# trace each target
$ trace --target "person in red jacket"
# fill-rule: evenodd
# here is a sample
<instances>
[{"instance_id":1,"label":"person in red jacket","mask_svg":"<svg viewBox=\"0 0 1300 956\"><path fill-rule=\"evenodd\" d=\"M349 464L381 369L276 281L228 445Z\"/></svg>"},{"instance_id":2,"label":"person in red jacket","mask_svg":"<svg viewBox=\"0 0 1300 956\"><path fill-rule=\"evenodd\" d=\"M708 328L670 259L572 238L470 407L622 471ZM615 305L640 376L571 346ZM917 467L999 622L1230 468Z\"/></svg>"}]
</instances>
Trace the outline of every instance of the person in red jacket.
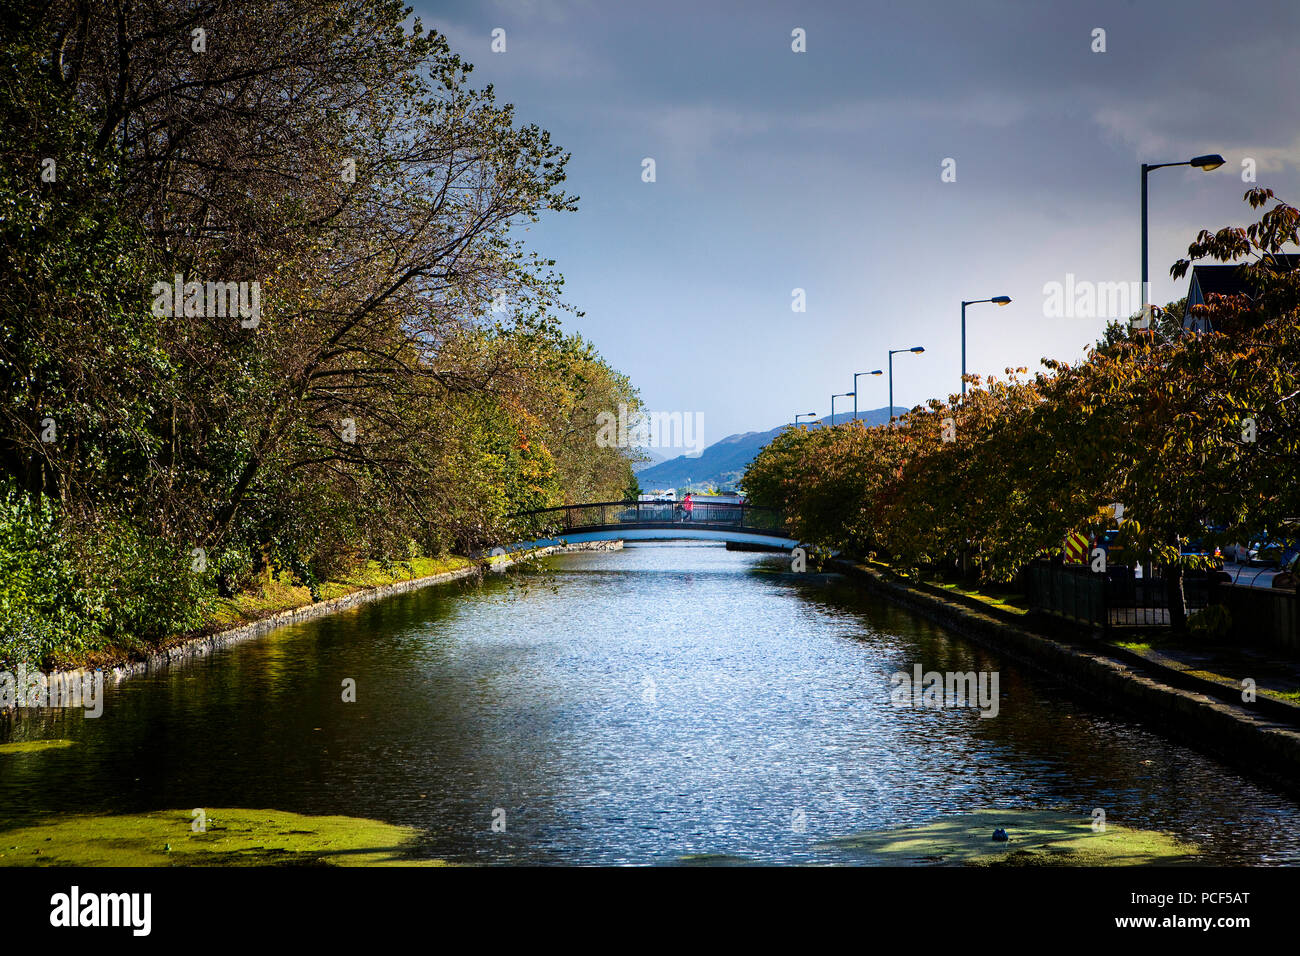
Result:
<instances>
[{"instance_id":1,"label":"person in red jacket","mask_svg":"<svg viewBox=\"0 0 1300 956\"><path fill-rule=\"evenodd\" d=\"M682 501L683 521L690 521L693 505L691 493L687 493Z\"/></svg>"}]
</instances>

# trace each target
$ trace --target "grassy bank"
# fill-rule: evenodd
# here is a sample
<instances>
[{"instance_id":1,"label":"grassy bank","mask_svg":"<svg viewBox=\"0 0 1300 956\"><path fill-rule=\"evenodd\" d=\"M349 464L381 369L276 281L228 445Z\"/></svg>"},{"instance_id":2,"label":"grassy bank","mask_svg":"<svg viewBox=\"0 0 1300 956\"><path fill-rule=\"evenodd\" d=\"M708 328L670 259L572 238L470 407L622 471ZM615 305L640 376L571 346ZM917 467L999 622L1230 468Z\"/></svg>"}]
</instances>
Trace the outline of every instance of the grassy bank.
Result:
<instances>
[{"instance_id":1,"label":"grassy bank","mask_svg":"<svg viewBox=\"0 0 1300 956\"><path fill-rule=\"evenodd\" d=\"M127 645L111 643L86 651L57 653L47 662L57 669L108 667L139 659L191 640L250 624L282 612L294 610L316 603L308 586L296 582L290 573L283 572L277 576L263 578L256 587L227 598L208 597L202 612L202 623L194 629L171 636L162 641L138 642ZM321 601L333 600L358 592L465 569L474 565L470 559L456 556L437 558L418 557L386 567L373 560L338 579L319 584L317 593Z\"/></svg>"},{"instance_id":2,"label":"grassy bank","mask_svg":"<svg viewBox=\"0 0 1300 956\"><path fill-rule=\"evenodd\" d=\"M1300 667L1294 663L1271 658L1257 651L1243 649L1229 645L1191 644L1156 635L1143 635L1133 639L1111 639L1106 644L1127 652L1159 666L1170 668L1180 673L1219 685L1235 695L1240 693L1242 676L1247 675L1256 682L1255 691L1257 695L1293 704L1300 704Z\"/></svg>"},{"instance_id":3,"label":"grassy bank","mask_svg":"<svg viewBox=\"0 0 1300 956\"><path fill-rule=\"evenodd\" d=\"M1029 609L1027 596L1014 588L986 582L976 583L968 580L952 581L937 577L927 578L918 572L900 568L878 559L872 559L863 563L905 585L939 588L950 594L970 599L1011 614L1026 615Z\"/></svg>"},{"instance_id":4,"label":"grassy bank","mask_svg":"<svg viewBox=\"0 0 1300 956\"><path fill-rule=\"evenodd\" d=\"M1257 682L1256 693L1260 696L1294 704L1300 703L1300 669L1293 663L1273 659L1263 652L1187 638L1173 638L1164 630L1152 629L1144 631L1134 630L1133 635L1105 640L1102 644L1137 656L1157 667L1169 668L1187 676L1212 682L1240 694L1242 675L1248 675ZM873 559L866 564L895 583L936 594L945 594L974 609L985 607L1027 620L1029 610L1028 597L1012 588L983 582L947 581L940 578L932 579Z\"/></svg>"}]
</instances>

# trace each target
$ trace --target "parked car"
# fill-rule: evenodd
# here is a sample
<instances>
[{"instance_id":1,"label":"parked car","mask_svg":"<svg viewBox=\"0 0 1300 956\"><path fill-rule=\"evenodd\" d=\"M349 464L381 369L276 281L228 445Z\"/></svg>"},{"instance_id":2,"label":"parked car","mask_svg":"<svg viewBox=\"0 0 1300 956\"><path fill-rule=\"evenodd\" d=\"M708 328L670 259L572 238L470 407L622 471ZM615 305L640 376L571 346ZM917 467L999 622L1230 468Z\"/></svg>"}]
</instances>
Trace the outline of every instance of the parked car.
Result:
<instances>
[{"instance_id":1,"label":"parked car","mask_svg":"<svg viewBox=\"0 0 1300 956\"><path fill-rule=\"evenodd\" d=\"M1265 540L1257 543L1252 563L1256 562L1265 565L1288 569L1294 566L1300 555L1300 544L1294 541L1278 540Z\"/></svg>"},{"instance_id":2,"label":"parked car","mask_svg":"<svg viewBox=\"0 0 1300 956\"><path fill-rule=\"evenodd\" d=\"M1248 563L1251 552L1249 545L1241 543L1233 543L1222 547L1223 555L1226 561L1240 563Z\"/></svg>"}]
</instances>

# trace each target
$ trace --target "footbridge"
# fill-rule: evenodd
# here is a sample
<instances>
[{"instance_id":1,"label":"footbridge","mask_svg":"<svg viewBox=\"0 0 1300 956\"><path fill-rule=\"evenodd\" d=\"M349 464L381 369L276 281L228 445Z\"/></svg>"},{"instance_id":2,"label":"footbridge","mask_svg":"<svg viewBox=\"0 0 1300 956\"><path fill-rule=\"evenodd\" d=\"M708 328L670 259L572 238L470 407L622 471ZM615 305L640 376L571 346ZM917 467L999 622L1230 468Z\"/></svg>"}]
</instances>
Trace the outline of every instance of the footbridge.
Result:
<instances>
[{"instance_id":1,"label":"footbridge","mask_svg":"<svg viewBox=\"0 0 1300 956\"><path fill-rule=\"evenodd\" d=\"M512 516L524 539L507 550L606 540L709 540L778 548L789 550L800 546L800 542L788 536L783 527L782 515L774 509L758 507L743 503L694 503L688 510L681 501L621 501L562 506L519 513Z\"/></svg>"}]
</instances>

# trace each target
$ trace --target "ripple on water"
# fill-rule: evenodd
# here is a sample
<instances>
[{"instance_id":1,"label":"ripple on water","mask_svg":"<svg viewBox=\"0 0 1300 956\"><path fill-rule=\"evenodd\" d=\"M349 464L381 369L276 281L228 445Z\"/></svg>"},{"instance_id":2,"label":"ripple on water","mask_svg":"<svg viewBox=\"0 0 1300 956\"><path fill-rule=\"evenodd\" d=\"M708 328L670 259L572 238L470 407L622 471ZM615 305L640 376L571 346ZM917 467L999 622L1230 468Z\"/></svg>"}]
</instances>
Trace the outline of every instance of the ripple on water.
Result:
<instances>
[{"instance_id":1,"label":"ripple on water","mask_svg":"<svg viewBox=\"0 0 1300 956\"><path fill-rule=\"evenodd\" d=\"M6 827L55 812L147 812L166 807L265 807L296 813L367 817L420 831L419 851L430 858L484 862L654 863L851 862L831 841L987 808L1087 816L1098 806L1119 827L1163 831L1200 844L1204 863L1300 863L1300 806L1185 747L1066 696L1057 685L832 578L795 578L779 557L729 552L720 546L676 543L549 559L541 574L511 574L404 595L228 649L190 667L135 679L108 691L103 718L66 717L32 735L73 740L78 746L0 757L0 814ZM998 671L1000 715L986 720L969 710L915 711L891 707L889 675L919 662L927 670ZM357 703L341 703L342 679L357 680Z\"/></svg>"}]
</instances>

